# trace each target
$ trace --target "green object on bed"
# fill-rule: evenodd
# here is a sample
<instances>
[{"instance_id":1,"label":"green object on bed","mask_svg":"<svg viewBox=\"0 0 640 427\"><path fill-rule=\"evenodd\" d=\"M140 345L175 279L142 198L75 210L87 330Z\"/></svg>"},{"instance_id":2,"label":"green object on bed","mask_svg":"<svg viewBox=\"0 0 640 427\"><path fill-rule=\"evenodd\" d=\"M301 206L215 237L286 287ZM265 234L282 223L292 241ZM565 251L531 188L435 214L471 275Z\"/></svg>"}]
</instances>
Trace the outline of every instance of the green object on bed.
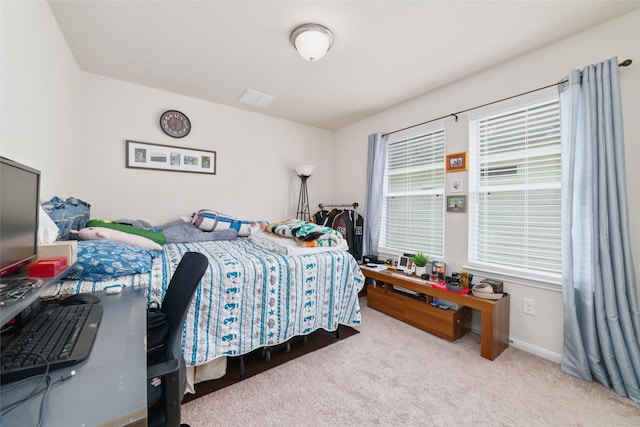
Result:
<instances>
[{"instance_id":1,"label":"green object on bed","mask_svg":"<svg viewBox=\"0 0 640 427\"><path fill-rule=\"evenodd\" d=\"M86 227L100 227L109 228L132 234L138 235L149 239L161 245L165 244L167 240L165 235L161 232L143 229L124 224L115 223L111 221L105 220L96 220L94 219L89 221L86 225Z\"/></svg>"}]
</instances>

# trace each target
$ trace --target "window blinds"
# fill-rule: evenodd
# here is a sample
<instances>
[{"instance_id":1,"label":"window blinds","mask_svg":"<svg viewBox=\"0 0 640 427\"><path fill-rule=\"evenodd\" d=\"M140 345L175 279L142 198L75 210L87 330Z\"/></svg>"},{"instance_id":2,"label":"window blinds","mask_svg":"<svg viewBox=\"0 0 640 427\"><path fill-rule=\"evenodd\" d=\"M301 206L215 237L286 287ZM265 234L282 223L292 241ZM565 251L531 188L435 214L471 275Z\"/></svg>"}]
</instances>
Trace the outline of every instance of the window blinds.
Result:
<instances>
[{"instance_id":1,"label":"window blinds","mask_svg":"<svg viewBox=\"0 0 640 427\"><path fill-rule=\"evenodd\" d=\"M397 252L414 252L421 251L431 256L442 257L444 253L444 139L445 135L443 128L430 132L389 142L384 181L384 192L380 247Z\"/></svg>"},{"instance_id":2,"label":"window blinds","mask_svg":"<svg viewBox=\"0 0 640 427\"><path fill-rule=\"evenodd\" d=\"M470 146L471 158L470 184L473 195L470 206L470 229L469 250L470 262L488 266L500 266L525 272L538 272L544 274L557 275L561 274L560 205L561 159L559 101L555 98L470 122L471 136Z\"/></svg>"}]
</instances>

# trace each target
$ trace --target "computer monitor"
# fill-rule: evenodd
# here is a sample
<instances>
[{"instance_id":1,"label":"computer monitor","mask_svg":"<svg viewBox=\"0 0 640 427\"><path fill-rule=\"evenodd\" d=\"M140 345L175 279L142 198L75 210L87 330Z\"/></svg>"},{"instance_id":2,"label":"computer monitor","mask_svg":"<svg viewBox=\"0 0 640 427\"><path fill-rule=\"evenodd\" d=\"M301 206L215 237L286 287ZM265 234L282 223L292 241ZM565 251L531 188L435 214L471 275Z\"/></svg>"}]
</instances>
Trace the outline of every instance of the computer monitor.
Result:
<instances>
[{"instance_id":1,"label":"computer monitor","mask_svg":"<svg viewBox=\"0 0 640 427\"><path fill-rule=\"evenodd\" d=\"M39 216L40 171L0 156L0 276L5 276L36 260L37 256L37 247Z\"/></svg>"}]
</instances>

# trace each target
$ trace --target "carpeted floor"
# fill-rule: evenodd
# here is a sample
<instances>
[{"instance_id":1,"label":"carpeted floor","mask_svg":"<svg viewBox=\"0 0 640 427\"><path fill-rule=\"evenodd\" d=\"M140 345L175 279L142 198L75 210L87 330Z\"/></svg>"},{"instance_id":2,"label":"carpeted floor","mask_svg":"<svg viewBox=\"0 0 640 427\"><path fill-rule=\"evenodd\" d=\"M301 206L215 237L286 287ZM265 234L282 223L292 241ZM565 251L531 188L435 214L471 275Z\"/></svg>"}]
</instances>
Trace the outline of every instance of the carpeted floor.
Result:
<instances>
[{"instance_id":1,"label":"carpeted floor","mask_svg":"<svg viewBox=\"0 0 640 427\"><path fill-rule=\"evenodd\" d=\"M305 337L296 337L290 340L288 349L283 345L274 348L270 351L268 360L263 352L259 350L244 356L244 379L246 379L287 362L303 355L335 343L359 333L356 329L340 324L337 331L329 332L321 329L312 333ZM223 388L241 381L240 374L240 357L228 358L226 374L222 378L195 384L195 394L187 394L183 400L183 404Z\"/></svg>"},{"instance_id":2,"label":"carpeted floor","mask_svg":"<svg viewBox=\"0 0 640 427\"><path fill-rule=\"evenodd\" d=\"M362 324L358 328L360 333L182 405L183 422L195 427L222 426L470 426L605 426L636 427L640 425L640 405L596 383L590 383L560 372L559 365L512 347L507 349L492 362L479 356L479 335L470 333L453 343L438 338L367 307L365 298L361 298Z\"/></svg>"}]
</instances>

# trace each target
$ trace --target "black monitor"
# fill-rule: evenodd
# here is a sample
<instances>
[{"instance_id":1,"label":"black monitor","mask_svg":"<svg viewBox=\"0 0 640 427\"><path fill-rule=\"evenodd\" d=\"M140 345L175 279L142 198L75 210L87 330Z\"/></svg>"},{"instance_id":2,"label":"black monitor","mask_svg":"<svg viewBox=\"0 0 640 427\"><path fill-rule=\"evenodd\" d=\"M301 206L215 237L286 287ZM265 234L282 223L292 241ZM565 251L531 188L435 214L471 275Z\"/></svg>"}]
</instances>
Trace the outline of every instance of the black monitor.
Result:
<instances>
[{"instance_id":1,"label":"black monitor","mask_svg":"<svg viewBox=\"0 0 640 427\"><path fill-rule=\"evenodd\" d=\"M39 214L40 171L0 156L0 276L5 276L36 260L37 256L37 249Z\"/></svg>"}]
</instances>

